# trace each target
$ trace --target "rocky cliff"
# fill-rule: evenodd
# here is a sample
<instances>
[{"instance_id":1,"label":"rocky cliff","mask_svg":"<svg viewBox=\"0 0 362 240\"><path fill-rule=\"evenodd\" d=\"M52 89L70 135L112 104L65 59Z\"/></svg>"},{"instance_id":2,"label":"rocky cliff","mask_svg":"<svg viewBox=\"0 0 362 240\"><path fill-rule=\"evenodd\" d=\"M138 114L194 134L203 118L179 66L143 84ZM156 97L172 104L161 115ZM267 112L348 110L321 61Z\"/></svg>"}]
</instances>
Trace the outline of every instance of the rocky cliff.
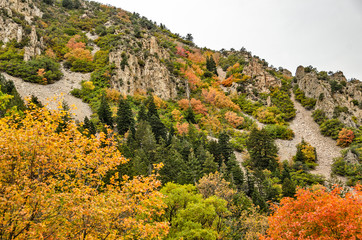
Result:
<instances>
[{"instance_id":1,"label":"rocky cliff","mask_svg":"<svg viewBox=\"0 0 362 240\"><path fill-rule=\"evenodd\" d=\"M169 55L166 50L162 49L158 44L155 37L146 37L140 40L143 51L139 51L139 54L130 52L125 46L121 45L110 53L109 58L110 62L115 64L116 69L115 74L112 78L112 87L125 94L132 94L139 90L148 91L152 91L157 95L165 99L174 98L177 96L177 89L180 84L180 80L176 78L171 74L162 61L164 59L168 59Z\"/></svg>"},{"instance_id":2,"label":"rocky cliff","mask_svg":"<svg viewBox=\"0 0 362 240\"><path fill-rule=\"evenodd\" d=\"M262 65L258 59L254 58L250 61L250 63L244 67L243 74L250 76L254 79L254 87L256 87L259 92L267 92L270 87L281 87L281 80L275 77L267 71L267 69Z\"/></svg>"},{"instance_id":3,"label":"rocky cliff","mask_svg":"<svg viewBox=\"0 0 362 240\"><path fill-rule=\"evenodd\" d=\"M361 107L362 103L362 82L356 80L348 82L342 72L333 73L319 72L315 70L301 66L298 66L296 73L296 82L300 89L304 91L307 97L313 98L317 100L315 109L323 110L329 118L335 117L348 126L353 127L359 127L362 123L362 111Z\"/></svg>"},{"instance_id":4,"label":"rocky cliff","mask_svg":"<svg viewBox=\"0 0 362 240\"><path fill-rule=\"evenodd\" d=\"M38 37L36 33L36 29L34 23L34 18L37 17L41 18L43 14L37 7L32 0L0 0L0 41L5 44L15 39L18 44L22 42L27 45L24 48L24 60L27 61L33 56L40 55L43 47L43 39Z\"/></svg>"}]
</instances>

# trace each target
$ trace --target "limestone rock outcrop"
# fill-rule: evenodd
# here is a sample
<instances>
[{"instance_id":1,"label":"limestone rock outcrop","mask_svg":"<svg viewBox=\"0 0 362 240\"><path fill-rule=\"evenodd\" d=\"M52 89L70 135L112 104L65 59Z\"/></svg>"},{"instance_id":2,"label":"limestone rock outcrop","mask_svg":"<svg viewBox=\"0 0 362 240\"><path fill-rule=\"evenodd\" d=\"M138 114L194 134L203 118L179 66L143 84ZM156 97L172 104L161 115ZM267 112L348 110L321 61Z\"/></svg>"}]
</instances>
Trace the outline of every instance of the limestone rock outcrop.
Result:
<instances>
[{"instance_id":1,"label":"limestone rock outcrop","mask_svg":"<svg viewBox=\"0 0 362 240\"><path fill-rule=\"evenodd\" d=\"M131 53L122 45L117 49L112 51L109 55L110 62L115 64L116 69L115 74L112 78L112 87L124 94L132 94L139 90L147 91L150 90L159 96L166 99L175 98L177 95L177 89L181 83L180 80L173 76L161 60L169 57L167 52L159 46L155 37L151 37L142 39L142 49L146 49L149 53L148 55Z\"/></svg>"},{"instance_id":2,"label":"limestone rock outcrop","mask_svg":"<svg viewBox=\"0 0 362 240\"><path fill-rule=\"evenodd\" d=\"M308 71L302 66L298 66L296 73L296 80L300 89L304 91L306 96L317 100L315 108L324 111L329 118L336 117L337 114L339 120L348 126L355 127L362 125L362 109L360 108L362 103L362 82L356 80L348 82L342 72L328 74L328 79L318 76L317 71ZM332 91L332 85L339 90Z\"/></svg>"},{"instance_id":3,"label":"limestone rock outcrop","mask_svg":"<svg viewBox=\"0 0 362 240\"><path fill-rule=\"evenodd\" d=\"M254 87L256 87L258 91L263 92L268 92L269 87L281 87L281 80L275 77L268 72L266 70L260 62L255 58L253 58L249 64L244 67L243 74L250 76L254 79L255 84Z\"/></svg>"}]
</instances>

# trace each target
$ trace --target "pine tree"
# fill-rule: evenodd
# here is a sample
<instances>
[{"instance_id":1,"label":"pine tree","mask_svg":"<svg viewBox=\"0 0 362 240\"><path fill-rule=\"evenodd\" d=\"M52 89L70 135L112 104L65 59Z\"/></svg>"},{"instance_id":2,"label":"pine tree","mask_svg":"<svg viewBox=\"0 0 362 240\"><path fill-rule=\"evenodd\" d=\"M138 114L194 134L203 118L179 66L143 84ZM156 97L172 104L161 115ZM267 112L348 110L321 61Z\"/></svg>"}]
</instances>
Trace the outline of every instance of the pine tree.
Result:
<instances>
[{"instance_id":1,"label":"pine tree","mask_svg":"<svg viewBox=\"0 0 362 240\"><path fill-rule=\"evenodd\" d=\"M143 104L141 104L140 109L138 113L138 117L137 118L138 122L145 121L147 121L147 117L145 105Z\"/></svg>"},{"instance_id":2,"label":"pine tree","mask_svg":"<svg viewBox=\"0 0 362 240\"><path fill-rule=\"evenodd\" d=\"M167 132L166 128L159 118L157 116L153 115L152 115L149 120L150 126L151 124L152 131L154 134L157 141L158 143L161 139L161 138L165 140L167 139Z\"/></svg>"},{"instance_id":3,"label":"pine tree","mask_svg":"<svg viewBox=\"0 0 362 240\"><path fill-rule=\"evenodd\" d=\"M216 74L217 73L216 68L216 64L213 57L211 56L212 57L207 57L206 62L206 66L207 70L211 72Z\"/></svg>"},{"instance_id":4,"label":"pine tree","mask_svg":"<svg viewBox=\"0 0 362 240\"><path fill-rule=\"evenodd\" d=\"M63 101L62 104L62 113L61 120L58 124L58 126L56 130L57 133L63 132L67 127L71 118L69 111L70 110L69 106L66 101Z\"/></svg>"},{"instance_id":5,"label":"pine tree","mask_svg":"<svg viewBox=\"0 0 362 240\"><path fill-rule=\"evenodd\" d=\"M206 152L206 157L203 164L203 171L202 169L203 174L207 174L216 172L218 168L218 164L214 161L214 158L212 154L207 151Z\"/></svg>"},{"instance_id":6,"label":"pine tree","mask_svg":"<svg viewBox=\"0 0 362 240\"><path fill-rule=\"evenodd\" d=\"M150 116L154 116L158 118L159 118L159 117L156 106L154 102L154 99L152 95L150 96L149 96L147 100L148 110L147 115L147 119L149 119L152 117Z\"/></svg>"},{"instance_id":7,"label":"pine tree","mask_svg":"<svg viewBox=\"0 0 362 240\"><path fill-rule=\"evenodd\" d=\"M105 97L106 96L102 96L100 106L97 113L98 113L99 120L103 123L108 125L109 127L113 127L113 123L112 114L111 110Z\"/></svg>"},{"instance_id":8,"label":"pine tree","mask_svg":"<svg viewBox=\"0 0 362 240\"><path fill-rule=\"evenodd\" d=\"M90 121L87 116L84 119L83 129L87 129L88 133L87 132L87 136L95 135L96 133L96 129L93 123L93 122Z\"/></svg>"},{"instance_id":9,"label":"pine tree","mask_svg":"<svg viewBox=\"0 0 362 240\"><path fill-rule=\"evenodd\" d=\"M134 121L132 111L130 106L127 100L121 98L119 102L117 114L117 120L116 120L118 132L120 135L124 135L130 128Z\"/></svg>"},{"instance_id":10,"label":"pine tree","mask_svg":"<svg viewBox=\"0 0 362 240\"><path fill-rule=\"evenodd\" d=\"M222 159L226 162L224 163L228 165L228 161L229 161L231 156L233 153L231 145L229 142L230 137L224 132L223 132L219 135L218 144L219 152L220 152Z\"/></svg>"},{"instance_id":11,"label":"pine tree","mask_svg":"<svg viewBox=\"0 0 362 240\"><path fill-rule=\"evenodd\" d=\"M278 150L273 140L265 129L259 130L255 127L251 132L246 145L253 165L257 169L268 169L273 172L277 165L277 152Z\"/></svg>"},{"instance_id":12,"label":"pine tree","mask_svg":"<svg viewBox=\"0 0 362 240\"><path fill-rule=\"evenodd\" d=\"M296 193L296 188L294 184L289 178L285 178L282 185L282 193L284 197L294 197L294 196Z\"/></svg>"},{"instance_id":13,"label":"pine tree","mask_svg":"<svg viewBox=\"0 0 362 240\"><path fill-rule=\"evenodd\" d=\"M186 110L185 117L185 118L189 123L196 124L195 116L193 111L191 107L190 107Z\"/></svg>"}]
</instances>

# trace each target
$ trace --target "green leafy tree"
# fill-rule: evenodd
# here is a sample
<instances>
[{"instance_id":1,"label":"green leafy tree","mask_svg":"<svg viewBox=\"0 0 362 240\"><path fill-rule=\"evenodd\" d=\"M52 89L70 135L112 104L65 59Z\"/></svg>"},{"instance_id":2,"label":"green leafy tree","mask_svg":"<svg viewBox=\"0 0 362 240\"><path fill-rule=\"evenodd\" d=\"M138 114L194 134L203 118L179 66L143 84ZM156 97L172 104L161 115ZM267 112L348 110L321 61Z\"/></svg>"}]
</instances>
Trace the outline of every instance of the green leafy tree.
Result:
<instances>
[{"instance_id":1,"label":"green leafy tree","mask_svg":"<svg viewBox=\"0 0 362 240\"><path fill-rule=\"evenodd\" d=\"M294 197L294 196L296 193L296 189L295 184L290 180L292 179L286 178L285 178L282 185L282 193L284 197Z\"/></svg>"}]
</instances>

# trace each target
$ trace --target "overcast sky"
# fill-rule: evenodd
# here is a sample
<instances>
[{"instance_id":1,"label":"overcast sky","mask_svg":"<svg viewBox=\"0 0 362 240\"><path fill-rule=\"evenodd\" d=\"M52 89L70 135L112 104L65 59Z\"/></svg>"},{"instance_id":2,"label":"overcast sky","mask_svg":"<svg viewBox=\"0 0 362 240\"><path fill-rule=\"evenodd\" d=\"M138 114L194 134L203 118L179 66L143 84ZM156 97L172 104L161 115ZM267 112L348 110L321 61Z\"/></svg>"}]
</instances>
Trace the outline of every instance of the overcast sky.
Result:
<instances>
[{"instance_id":1,"label":"overcast sky","mask_svg":"<svg viewBox=\"0 0 362 240\"><path fill-rule=\"evenodd\" d=\"M347 78L356 78L362 80L362 0L222 0L122 0L97 0L98 2L107 3L131 12L136 12L158 23L162 23L173 32L185 36L188 32L193 35L195 43L200 47L205 47L216 50L233 48L237 50L244 47L253 54L265 59L270 64L276 67L281 66L288 69L294 74L298 65L311 65L320 70L333 71L342 70Z\"/></svg>"}]
</instances>

